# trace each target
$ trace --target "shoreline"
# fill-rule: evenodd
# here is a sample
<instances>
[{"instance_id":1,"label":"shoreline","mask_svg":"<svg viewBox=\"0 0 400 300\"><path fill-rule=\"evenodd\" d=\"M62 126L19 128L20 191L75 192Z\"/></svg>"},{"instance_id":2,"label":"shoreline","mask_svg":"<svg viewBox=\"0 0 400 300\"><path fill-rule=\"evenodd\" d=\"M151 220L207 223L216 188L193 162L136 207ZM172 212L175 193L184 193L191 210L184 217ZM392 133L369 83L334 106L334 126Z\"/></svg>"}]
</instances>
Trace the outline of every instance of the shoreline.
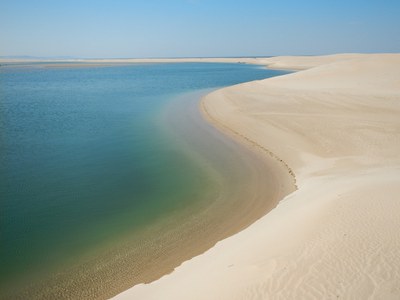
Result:
<instances>
[{"instance_id":1,"label":"shoreline","mask_svg":"<svg viewBox=\"0 0 400 300\"><path fill-rule=\"evenodd\" d=\"M278 206L248 228L220 242L205 253L186 262L169 275L147 285L138 285L118 295L116 299L156 299L166 294L175 299L237 299L283 297L289 298L332 297L379 298L394 299L400 295L400 290L396 284L400 278L400 257L392 252L400 246L400 235L396 230L400 224L400 219L396 213L400 208L395 196L400 192L400 162L397 154L400 150L400 106L397 101L400 94L399 80L400 54L346 54L318 57L278 57L267 59L266 67L275 67L305 71L259 81L245 83L215 91L203 98L200 108L210 121L224 133L248 146L263 150L296 174L298 189L280 201ZM376 243L381 245L377 256ZM372 218L374 227L370 227Z\"/></svg>"},{"instance_id":2,"label":"shoreline","mask_svg":"<svg viewBox=\"0 0 400 300\"><path fill-rule=\"evenodd\" d=\"M214 157L215 151L210 151L207 163L219 173L222 168L226 174L217 174L223 177L217 198L213 197L206 202L200 205L201 209L186 215L183 211L181 217L170 216L170 227L168 221L164 227L169 229L165 237L160 236L160 240L164 239L172 245L166 252L160 253L158 258L151 265L150 272L145 272L146 279L131 281L135 285L148 284L172 273L178 267L194 257L201 255L216 245L219 241L229 237L245 229L274 208L282 197L294 190L291 178L277 161L264 157L237 140L233 140L205 120L198 107L205 92L185 93L172 102L163 114L167 125L167 130L175 134L179 132L180 139L186 143L193 138L191 146L197 150L201 143L207 147L223 146L223 152L241 160L225 166L227 170L215 165L221 163ZM237 181L245 186L238 191L232 184ZM176 118L177 111L179 116L186 116L186 118ZM207 155L202 149L201 152L200 156ZM271 182L264 182L264 178L268 178ZM241 201L246 195L247 201ZM236 164L241 168L239 173ZM233 176L229 172L239 174ZM201 138L194 138L192 134ZM174 252L168 254L169 249ZM208 228L213 228L212 233ZM191 123L185 127L182 125ZM189 132L184 132L189 128ZM239 181L237 177L242 177ZM190 210L194 210L193 206Z\"/></svg>"}]
</instances>

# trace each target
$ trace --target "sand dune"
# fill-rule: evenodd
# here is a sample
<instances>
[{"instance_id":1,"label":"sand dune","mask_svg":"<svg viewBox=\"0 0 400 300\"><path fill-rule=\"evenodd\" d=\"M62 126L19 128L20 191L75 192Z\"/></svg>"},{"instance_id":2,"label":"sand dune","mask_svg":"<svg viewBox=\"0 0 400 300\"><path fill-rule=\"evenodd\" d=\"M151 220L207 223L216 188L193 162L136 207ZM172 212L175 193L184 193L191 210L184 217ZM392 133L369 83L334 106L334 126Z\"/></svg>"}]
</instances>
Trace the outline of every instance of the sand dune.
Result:
<instances>
[{"instance_id":1,"label":"sand dune","mask_svg":"<svg viewBox=\"0 0 400 300\"><path fill-rule=\"evenodd\" d=\"M262 63L276 67L307 70L285 76L243 84L216 91L203 99L203 105L210 115L221 124L237 132L237 138L246 143L253 142L267 149L288 165L296 175L298 190L283 199L275 209L244 231L221 242L205 253L186 262L170 274L148 285L139 285L117 296L118 299L380 299L400 299L400 65L400 54L379 55L341 55L321 57L281 57L266 59Z\"/></svg>"}]
</instances>

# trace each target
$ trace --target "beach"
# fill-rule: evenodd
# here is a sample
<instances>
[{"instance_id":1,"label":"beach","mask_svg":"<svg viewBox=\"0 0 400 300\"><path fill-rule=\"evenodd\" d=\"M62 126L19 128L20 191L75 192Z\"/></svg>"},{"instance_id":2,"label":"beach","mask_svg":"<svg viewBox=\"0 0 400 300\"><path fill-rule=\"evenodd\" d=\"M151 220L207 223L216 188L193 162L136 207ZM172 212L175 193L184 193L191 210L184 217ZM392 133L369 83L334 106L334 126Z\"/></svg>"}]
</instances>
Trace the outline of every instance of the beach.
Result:
<instances>
[{"instance_id":1,"label":"beach","mask_svg":"<svg viewBox=\"0 0 400 300\"><path fill-rule=\"evenodd\" d=\"M201 103L204 118L225 133L267 158L277 161L288 177L295 176L296 190L281 200L276 208L244 230L222 241L206 252L185 262L169 274L149 284L140 284L118 295L116 299L376 299L398 299L400 295L400 231L399 203L400 183L400 54L342 54L325 56L255 58L230 60L237 62L261 64L270 68L299 70L293 74L241 84L216 91L204 97Z\"/></svg>"}]
</instances>

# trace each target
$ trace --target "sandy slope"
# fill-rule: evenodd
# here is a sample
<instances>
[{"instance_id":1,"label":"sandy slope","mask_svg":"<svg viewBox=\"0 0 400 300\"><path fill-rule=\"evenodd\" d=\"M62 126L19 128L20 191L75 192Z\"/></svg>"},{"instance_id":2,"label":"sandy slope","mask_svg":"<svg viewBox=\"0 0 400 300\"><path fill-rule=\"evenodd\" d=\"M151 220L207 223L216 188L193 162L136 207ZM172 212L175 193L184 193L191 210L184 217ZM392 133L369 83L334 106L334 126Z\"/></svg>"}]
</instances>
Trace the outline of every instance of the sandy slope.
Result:
<instances>
[{"instance_id":1,"label":"sandy slope","mask_svg":"<svg viewBox=\"0 0 400 300\"><path fill-rule=\"evenodd\" d=\"M230 87L212 93L203 100L203 104L212 117L226 126L271 151L286 162L296 174L298 190L285 198L278 207L244 231L221 242L204 254L184 263L172 273L148 285L139 285L119 295L117 299L338 299L400 299L400 83L400 54L381 55L343 55L323 57L284 57L267 59L263 63L295 69L311 68L294 74Z\"/></svg>"}]
</instances>

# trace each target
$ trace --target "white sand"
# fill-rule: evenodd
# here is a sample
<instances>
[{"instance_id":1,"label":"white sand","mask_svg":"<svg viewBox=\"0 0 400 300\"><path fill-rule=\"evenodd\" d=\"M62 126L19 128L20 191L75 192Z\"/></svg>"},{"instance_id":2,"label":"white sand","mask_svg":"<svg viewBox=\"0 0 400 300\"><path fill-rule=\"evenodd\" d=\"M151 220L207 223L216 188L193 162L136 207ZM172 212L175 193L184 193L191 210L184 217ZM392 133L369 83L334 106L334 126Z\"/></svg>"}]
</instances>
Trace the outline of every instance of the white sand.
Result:
<instances>
[{"instance_id":1,"label":"white sand","mask_svg":"<svg viewBox=\"0 0 400 300\"><path fill-rule=\"evenodd\" d=\"M343 55L320 57L283 57L263 59L264 64L292 69L310 69L290 75L238 85L217 91L207 96L203 101L205 108L219 122L271 151L286 162L296 174L298 189L281 201L278 207L244 231L220 242L207 252L184 263L172 273L148 285L139 285L117 296L118 299L380 299L400 299L400 54L379 55Z\"/></svg>"}]
</instances>

